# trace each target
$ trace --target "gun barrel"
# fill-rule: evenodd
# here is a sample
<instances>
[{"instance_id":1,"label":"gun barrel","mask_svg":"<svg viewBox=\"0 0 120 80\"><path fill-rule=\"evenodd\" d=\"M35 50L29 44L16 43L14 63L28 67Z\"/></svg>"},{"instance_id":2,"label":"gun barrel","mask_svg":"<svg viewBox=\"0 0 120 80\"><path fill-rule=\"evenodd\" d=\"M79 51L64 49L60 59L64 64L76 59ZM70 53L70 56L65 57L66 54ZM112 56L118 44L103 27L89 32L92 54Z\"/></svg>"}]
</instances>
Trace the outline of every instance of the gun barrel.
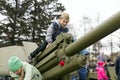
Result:
<instances>
[{"instance_id":1,"label":"gun barrel","mask_svg":"<svg viewBox=\"0 0 120 80\"><path fill-rule=\"evenodd\" d=\"M116 30L120 28L120 11L114 15L102 23L97 26L96 27L96 28L86 34L73 43L71 44L67 47L66 47L65 51L67 56L69 56L73 55L81 50L82 50L96 42L108 35Z\"/></svg>"},{"instance_id":2,"label":"gun barrel","mask_svg":"<svg viewBox=\"0 0 120 80\"><path fill-rule=\"evenodd\" d=\"M43 58L45 59L40 59L39 63L38 61L36 65L36 66L42 73L42 74L46 80L52 79L57 76L58 77L59 75L59 77L63 75L64 74L66 74L75 70L76 69L80 68L82 64L82 67L85 64L83 64L85 60L80 57L78 58L83 60L83 62L81 61L82 60L73 62L69 61L71 62L65 65L65 66L61 68L58 64L59 61L62 56L65 57L70 57L84 49L96 42L113 32L120 28L120 11L114 15L113 16L109 18L105 21L94 28L94 29L87 33L85 35L81 37L76 41L66 46L65 47L63 43L63 47L57 50L56 51L58 52L52 51L54 52L50 52L50 54L45 57ZM76 63L75 62L80 62L81 65L80 65ZM75 69L71 70L73 69L67 69L70 68L74 68L75 66ZM58 70L60 71L57 71Z\"/></svg>"},{"instance_id":3,"label":"gun barrel","mask_svg":"<svg viewBox=\"0 0 120 80\"><path fill-rule=\"evenodd\" d=\"M58 78L58 79L62 76L71 72L81 67L86 64L86 57L81 55L79 57L78 55L78 59L77 57L74 61L70 61L70 63L66 64L64 65L66 66L60 67L62 66L58 65L51 69L42 74L45 79L46 80L54 80L52 79L58 80L54 78Z\"/></svg>"}]
</instances>

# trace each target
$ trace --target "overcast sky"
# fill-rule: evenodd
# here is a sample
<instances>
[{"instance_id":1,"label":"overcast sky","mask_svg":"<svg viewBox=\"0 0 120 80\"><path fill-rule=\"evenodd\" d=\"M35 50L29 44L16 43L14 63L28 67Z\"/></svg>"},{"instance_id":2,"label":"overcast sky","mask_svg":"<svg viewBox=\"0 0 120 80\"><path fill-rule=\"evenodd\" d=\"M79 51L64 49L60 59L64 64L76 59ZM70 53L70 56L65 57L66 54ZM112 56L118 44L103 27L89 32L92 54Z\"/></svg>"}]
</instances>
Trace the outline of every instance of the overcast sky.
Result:
<instances>
[{"instance_id":1,"label":"overcast sky","mask_svg":"<svg viewBox=\"0 0 120 80\"><path fill-rule=\"evenodd\" d=\"M83 16L87 16L91 18L92 19L96 18L97 14L99 14L101 19L101 22L108 18L119 11L120 11L120 0L59 0L59 2L60 2L65 6L66 10L65 12L68 12L70 15L71 21L69 22L78 26L79 25L78 23ZM109 44L106 42L110 42L111 35L110 37L110 35L102 39L102 42L107 45L109 46L107 48L103 48L105 49L105 53L109 54L111 52L110 49L111 49ZM117 51L119 50L120 52L120 48L118 47L113 47L115 48L112 50ZM119 41L120 40L114 39L117 37L113 36L113 41L116 41L117 44Z\"/></svg>"},{"instance_id":2,"label":"overcast sky","mask_svg":"<svg viewBox=\"0 0 120 80\"><path fill-rule=\"evenodd\" d=\"M94 18L98 15L96 14L99 13L102 19L103 20L109 17L120 10L120 0L59 0L59 2L60 2L65 6L66 10L65 12L68 12L70 14L71 20L72 23L76 23L82 16L86 15L91 17Z\"/></svg>"}]
</instances>

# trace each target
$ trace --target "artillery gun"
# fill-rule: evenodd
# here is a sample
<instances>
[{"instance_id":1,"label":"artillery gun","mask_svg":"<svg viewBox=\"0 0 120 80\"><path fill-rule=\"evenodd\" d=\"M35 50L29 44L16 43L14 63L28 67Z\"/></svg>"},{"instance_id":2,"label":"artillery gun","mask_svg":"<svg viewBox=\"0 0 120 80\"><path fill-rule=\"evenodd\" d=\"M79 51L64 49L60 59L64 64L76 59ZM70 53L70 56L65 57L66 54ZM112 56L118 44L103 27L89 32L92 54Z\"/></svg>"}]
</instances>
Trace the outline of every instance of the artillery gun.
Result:
<instances>
[{"instance_id":1,"label":"artillery gun","mask_svg":"<svg viewBox=\"0 0 120 80\"><path fill-rule=\"evenodd\" d=\"M76 59L72 60L71 57L78 53L82 50L86 48L94 43L108 35L113 32L120 28L120 11L102 23L97 26L94 29L87 33L83 36L78 39L79 40L73 41L72 39L72 35L70 34L65 34L63 33L57 37L56 41L51 44L51 45L38 55L36 57L31 64L38 68L38 69L42 74L45 80L57 80L64 76L65 75L80 68L86 64L86 56L81 54L79 56L78 55ZM0 70L0 75L8 75L8 67L6 67L6 71L4 67L5 66L7 66L7 62L8 59L11 55L12 57L12 53L15 50L12 51L12 49L10 53L10 50L7 54L11 53L9 57L6 58L6 63L4 66L0 63L2 66ZM27 61L27 57L31 51L29 51L30 49L26 49L29 47L23 48L24 46L22 46L25 60L24 58L24 61ZM59 63L60 61L64 61L65 62L64 66L60 66ZM4 54L0 54L0 59L3 59ZM3 52L0 48L0 53L4 53ZM16 54L14 53L13 55L17 55L17 51L16 50ZM18 55L18 57L19 57L23 56L23 55ZM36 49L34 48L35 49L31 49L32 50ZM1 73L2 72L4 73Z\"/></svg>"},{"instance_id":2,"label":"artillery gun","mask_svg":"<svg viewBox=\"0 0 120 80\"><path fill-rule=\"evenodd\" d=\"M58 80L58 79L66 74L67 74L85 65L86 63L86 57L83 55L79 55L78 58L76 58L73 62L70 57L74 55L84 49L101 39L118 29L120 28L120 12L118 12L118 13L114 15L110 18L97 26L97 27L80 38L77 41L73 42L72 40L72 36L69 34L64 33L57 37L56 41L50 46L48 47L50 48L44 49L46 50L36 57L33 63L39 70L42 74L45 79L46 80L51 80L53 79ZM63 60L65 61L65 65L61 67L58 63L60 62L58 61L60 61Z\"/></svg>"}]
</instances>

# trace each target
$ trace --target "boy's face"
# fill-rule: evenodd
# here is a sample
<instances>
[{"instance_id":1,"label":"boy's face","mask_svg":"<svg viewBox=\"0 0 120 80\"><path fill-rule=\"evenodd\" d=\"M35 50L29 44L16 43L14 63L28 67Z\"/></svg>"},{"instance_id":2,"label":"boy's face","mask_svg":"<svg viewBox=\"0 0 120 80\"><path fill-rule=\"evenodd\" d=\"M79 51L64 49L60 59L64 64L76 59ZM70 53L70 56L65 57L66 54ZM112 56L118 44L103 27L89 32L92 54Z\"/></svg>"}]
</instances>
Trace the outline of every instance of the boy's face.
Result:
<instances>
[{"instance_id":1,"label":"boy's face","mask_svg":"<svg viewBox=\"0 0 120 80\"><path fill-rule=\"evenodd\" d=\"M20 75L22 71L22 66L21 68L13 72L17 75Z\"/></svg>"},{"instance_id":2,"label":"boy's face","mask_svg":"<svg viewBox=\"0 0 120 80\"><path fill-rule=\"evenodd\" d=\"M58 20L60 21L59 22L62 27L64 27L68 24L69 20L62 18Z\"/></svg>"}]
</instances>

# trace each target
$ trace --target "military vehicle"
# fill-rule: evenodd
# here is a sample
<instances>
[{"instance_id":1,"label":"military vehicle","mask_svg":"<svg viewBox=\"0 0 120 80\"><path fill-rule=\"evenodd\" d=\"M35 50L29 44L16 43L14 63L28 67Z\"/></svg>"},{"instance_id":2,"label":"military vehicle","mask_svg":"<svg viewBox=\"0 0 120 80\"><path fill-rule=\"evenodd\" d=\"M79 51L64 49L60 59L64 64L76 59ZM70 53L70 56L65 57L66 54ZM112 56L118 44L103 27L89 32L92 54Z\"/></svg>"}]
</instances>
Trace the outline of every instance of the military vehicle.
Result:
<instances>
[{"instance_id":1,"label":"military vehicle","mask_svg":"<svg viewBox=\"0 0 120 80\"><path fill-rule=\"evenodd\" d=\"M70 73L84 66L85 66L86 62L86 56L81 54L76 57L75 59L71 59L72 57L73 56L94 43L108 35L113 32L120 28L120 10L119 12L115 14L105 21L94 28L94 29L87 33L83 36L78 39L79 40L73 41L72 38L73 38L71 34L63 33L58 36L56 40L51 45L38 55L37 55L35 59L34 58L31 64L35 66L42 74L42 75L44 78L44 80L64 80L62 79L67 80L63 78L65 75ZM23 46L12 46L0 48L0 75L9 75L9 71L7 66L7 62L8 58L14 55L18 56L19 57L24 61L28 61L28 59L27 57L30 53L31 52L37 48L37 46L35 43L27 42L23 42ZM90 80L91 76L93 76L95 80L96 79L97 79L96 73L89 73L88 80ZM63 64L61 66L60 63L62 60L63 62ZM114 80L113 77L112 80Z\"/></svg>"}]
</instances>

